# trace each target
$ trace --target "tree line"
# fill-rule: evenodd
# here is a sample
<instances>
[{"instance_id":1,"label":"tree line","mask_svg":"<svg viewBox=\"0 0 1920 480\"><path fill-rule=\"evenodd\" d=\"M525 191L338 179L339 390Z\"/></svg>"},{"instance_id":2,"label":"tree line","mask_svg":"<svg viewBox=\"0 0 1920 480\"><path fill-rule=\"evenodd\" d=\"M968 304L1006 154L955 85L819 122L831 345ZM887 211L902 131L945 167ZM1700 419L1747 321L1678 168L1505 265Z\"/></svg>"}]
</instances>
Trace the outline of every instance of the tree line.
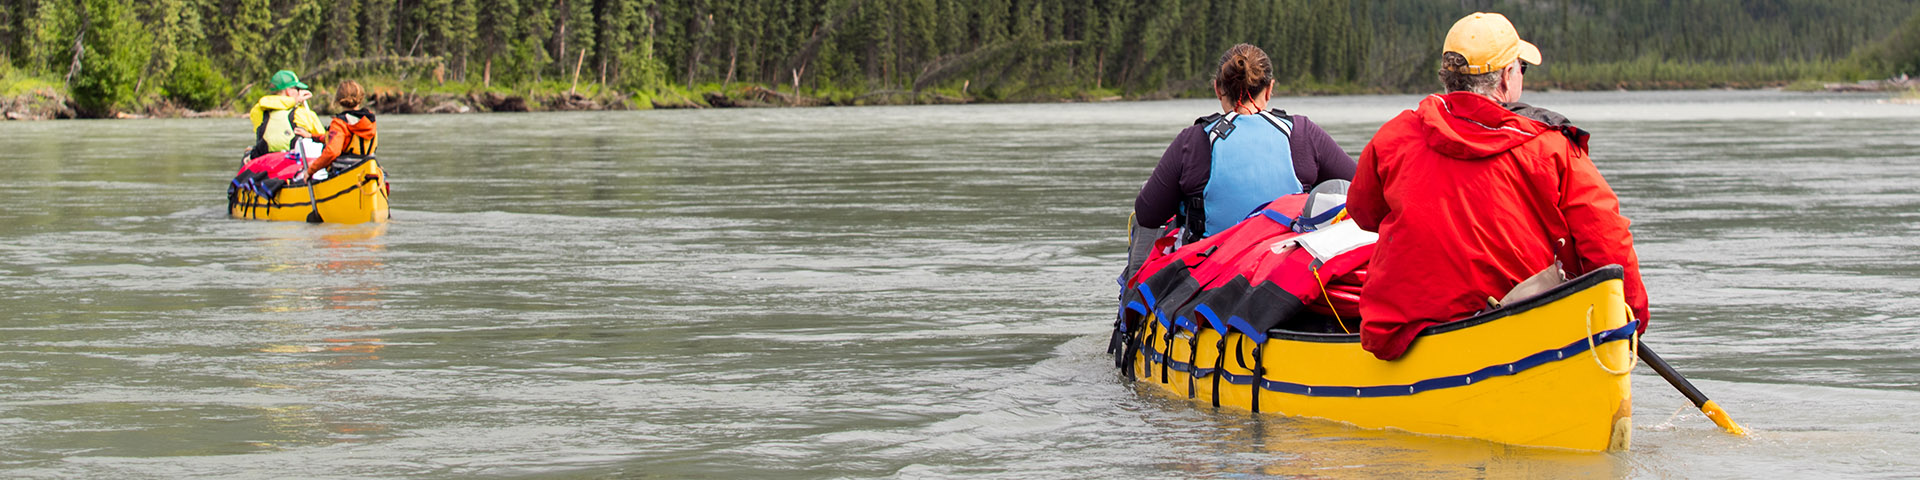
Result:
<instances>
[{"instance_id":1,"label":"tree line","mask_svg":"<svg viewBox=\"0 0 1920 480\"><path fill-rule=\"evenodd\" d=\"M807 91L950 91L985 100L1043 98L1069 91L1095 91L1140 96L1202 92L1221 51L1234 43L1252 43L1270 52L1281 82L1293 88L1357 91L1416 91L1432 89L1438 47L1451 22L1472 11L1502 11L1545 52L1548 63L1631 77L1637 65L1760 65L1838 61L1885 37L1916 8L1916 0L1279 0L633 0L9 0L0 6L0 73L58 79L85 110L100 112L161 98L201 110L226 102L281 68L299 71L322 83L365 74L453 82L474 89L523 89L583 82L619 91L640 92L742 82ZM1867 69L1896 68L1883 61Z\"/></svg>"}]
</instances>

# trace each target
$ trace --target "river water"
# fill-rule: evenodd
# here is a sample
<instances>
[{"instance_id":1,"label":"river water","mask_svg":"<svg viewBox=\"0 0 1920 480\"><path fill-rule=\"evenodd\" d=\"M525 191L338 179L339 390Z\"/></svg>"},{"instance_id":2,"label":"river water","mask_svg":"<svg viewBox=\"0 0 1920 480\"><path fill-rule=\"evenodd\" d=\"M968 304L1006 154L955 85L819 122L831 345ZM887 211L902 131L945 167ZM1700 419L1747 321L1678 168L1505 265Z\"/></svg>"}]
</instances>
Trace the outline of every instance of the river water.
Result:
<instances>
[{"instance_id":1,"label":"river water","mask_svg":"<svg viewBox=\"0 0 1920 480\"><path fill-rule=\"evenodd\" d=\"M1582 477L1913 477L1920 471L1920 106L1880 104L1871 96L1718 91L1643 93L1529 93L1527 101L1563 112L1593 132L1593 155L1632 217L1655 318L1647 340L1757 434L1745 439L1725 436L1643 366L1636 377L1634 449L1609 455L1528 449L1214 409L1125 384L1104 355L1130 199L1175 131L1218 105L1205 101L1075 104L414 116L381 116L383 164L394 178L392 223L353 227L226 219L223 187L248 136L242 119L0 123L0 329L0 476L19 478L518 476L696 478ZM1276 105L1319 121L1350 153L1416 96L1277 98Z\"/></svg>"}]
</instances>

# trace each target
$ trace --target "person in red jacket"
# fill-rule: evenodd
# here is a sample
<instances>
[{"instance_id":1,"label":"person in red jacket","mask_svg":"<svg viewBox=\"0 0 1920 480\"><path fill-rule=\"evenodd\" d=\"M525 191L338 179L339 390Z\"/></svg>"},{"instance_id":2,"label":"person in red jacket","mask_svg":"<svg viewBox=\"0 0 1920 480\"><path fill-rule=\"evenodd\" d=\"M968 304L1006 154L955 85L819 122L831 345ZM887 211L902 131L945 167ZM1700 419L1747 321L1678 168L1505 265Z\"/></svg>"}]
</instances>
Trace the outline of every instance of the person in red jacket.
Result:
<instances>
[{"instance_id":1,"label":"person in red jacket","mask_svg":"<svg viewBox=\"0 0 1920 480\"><path fill-rule=\"evenodd\" d=\"M1380 233L1360 303L1362 347L1384 361L1401 357L1424 328L1470 316L1485 310L1522 281L1558 263L1570 277L1613 263L1625 267L1625 297L1644 330L1648 303L1626 219L1619 213L1618 199L1589 158L1586 133L1553 112L1519 103L1527 66L1541 64L1539 48L1520 39L1504 15L1478 12L1456 22L1446 37L1440 76L1448 93L1431 95L1386 123L1363 150L1348 200L1348 213L1364 229Z\"/></svg>"}]
</instances>

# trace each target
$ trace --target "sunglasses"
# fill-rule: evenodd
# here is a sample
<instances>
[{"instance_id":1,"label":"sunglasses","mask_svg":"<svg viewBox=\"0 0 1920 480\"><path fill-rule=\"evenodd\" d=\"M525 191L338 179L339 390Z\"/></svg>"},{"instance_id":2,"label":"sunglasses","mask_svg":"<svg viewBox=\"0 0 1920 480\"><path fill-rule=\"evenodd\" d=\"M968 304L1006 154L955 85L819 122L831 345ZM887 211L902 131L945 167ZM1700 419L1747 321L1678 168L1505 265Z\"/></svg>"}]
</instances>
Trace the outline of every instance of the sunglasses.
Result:
<instances>
[{"instance_id":1,"label":"sunglasses","mask_svg":"<svg viewBox=\"0 0 1920 480\"><path fill-rule=\"evenodd\" d=\"M1530 69L1533 65L1530 64L1522 60L1519 64L1520 68L1519 69L1521 74L1526 75Z\"/></svg>"}]
</instances>

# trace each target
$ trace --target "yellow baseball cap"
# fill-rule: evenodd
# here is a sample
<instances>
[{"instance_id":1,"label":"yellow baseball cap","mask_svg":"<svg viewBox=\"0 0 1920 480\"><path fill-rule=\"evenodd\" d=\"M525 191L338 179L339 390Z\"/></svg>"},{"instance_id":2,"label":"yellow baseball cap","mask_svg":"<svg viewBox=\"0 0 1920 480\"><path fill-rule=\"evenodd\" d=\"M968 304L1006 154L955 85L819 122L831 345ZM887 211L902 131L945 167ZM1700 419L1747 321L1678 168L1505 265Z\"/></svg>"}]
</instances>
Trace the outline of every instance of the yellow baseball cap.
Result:
<instances>
[{"instance_id":1,"label":"yellow baseball cap","mask_svg":"<svg viewBox=\"0 0 1920 480\"><path fill-rule=\"evenodd\" d=\"M1452 26L1446 37L1443 52L1459 53L1467 59L1467 65L1457 69L1459 73L1476 75L1494 72L1509 66L1516 58L1534 65L1541 65L1541 53L1535 45L1520 39L1510 21L1503 14L1478 12L1462 18Z\"/></svg>"}]
</instances>

